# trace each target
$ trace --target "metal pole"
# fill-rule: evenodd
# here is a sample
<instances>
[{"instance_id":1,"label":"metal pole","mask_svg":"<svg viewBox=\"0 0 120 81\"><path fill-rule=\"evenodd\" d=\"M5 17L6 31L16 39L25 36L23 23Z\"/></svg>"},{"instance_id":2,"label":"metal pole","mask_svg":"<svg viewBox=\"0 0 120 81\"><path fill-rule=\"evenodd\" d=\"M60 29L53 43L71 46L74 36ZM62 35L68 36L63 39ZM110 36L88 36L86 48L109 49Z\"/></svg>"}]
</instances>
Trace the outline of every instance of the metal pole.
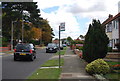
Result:
<instances>
[{"instance_id":1,"label":"metal pole","mask_svg":"<svg viewBox=\"0 0 120 81\"><path fill-rule=\"evenodd\" d=\"M60 67L60 25L59 27L59 69Z\"/></svg>"},{"instance_id":2,"label":"metal pole","mask_svg":"<svg viewBox=\"0 0 120 81\"><path fill-rule=\"evenodd\" d=\"M13 25L14 21L12 21L12 22L11 26L12 24L11 33L11 52L13 49Z\"/></svg>"},{"instance_id":3,"label":"metal pole","mask_svg":"<svg viewBox=\"0 0 120 81\"><path fill-rule=\"evenodd\" d=\"M23 15L22 18L22 42L24 41L23 37L24 39L24 26Z\"/></svg>"}]
</instances>

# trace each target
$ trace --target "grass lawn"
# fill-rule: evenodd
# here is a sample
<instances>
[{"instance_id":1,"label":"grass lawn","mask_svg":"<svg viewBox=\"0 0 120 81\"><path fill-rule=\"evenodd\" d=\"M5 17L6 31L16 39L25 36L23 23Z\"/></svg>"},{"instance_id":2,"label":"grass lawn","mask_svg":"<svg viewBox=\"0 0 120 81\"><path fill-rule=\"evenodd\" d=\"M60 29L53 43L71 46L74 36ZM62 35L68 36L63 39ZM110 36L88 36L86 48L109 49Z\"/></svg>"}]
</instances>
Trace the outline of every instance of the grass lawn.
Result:
<instances>
[{"instance_id":1,"label":"grass lawn","mask_svg":"<svg viewBox=\"0 0 120 81\"><path fill-rule=\"evenodd\" d=\"M106 61L109 65L113 65L120 64L120 62L118 62Z\"/></svg>"},{"instance_id":2,"label":"grass lawn","mask_svg":"<svg viewBox=\"0 0 120 81\"><path fill-rule=\"evenodd\" d=\"M120 81L120 73L116 73L110 72L112 73L109 73L103 76L106 78L111 80L109 81ZM110 66L113 65L120 64L120 62L118 62L106 61Z\"/></svg>"},{"instance_id":3,"label":"grass lawn","mask_svg":"<svg viewBox=\"0 0 120 81\"><path fill-rule=\"evenodd\" d=\"M58 79L61 72L61 69L57 68L49 68L45 69L38 69L34 74L33 72L32 76L28 77L28 79L54 79ZM51 80L52 81L54 80ZM50 80L49 80L49 81L50 81Z\"/></svg>"},{"instance_id":4,"label":"grass lawn","mask_svg":"<svg viewBox=\"0 0 120 81\"><path fill-rule=\"evenodd\" d=\"M66 51L67 47L63 47L65 48L62 50L60 50L60 55L64 55ZM59 51L55 54L59 55Z\"/></svg>"},{"instance_id":5,"label":"grass lawn","mask_svg":"<svg viewBox=\"0 0 120 81\"><path fill-rule=\"evenodd\" d=\"M60 59L52 59L54 60L49 60L45 62L42 66L43 67L55 66L59 66L59 60ZM62 57L61 60L60 61L61 61L60 63L61 67L64 63L64 59Z\"/></svg>"},{"instance_id":6,"label":"grass lawn","mask_svg":"<svg viewBox=\"0 0 120 81\"><path fill-rule=\"evenodd\" d=\"M103 76L106 78L111 80L109 81L120 81L120 72L119 74L117 73L110 73Z\"/></svg>"}]
</instances>

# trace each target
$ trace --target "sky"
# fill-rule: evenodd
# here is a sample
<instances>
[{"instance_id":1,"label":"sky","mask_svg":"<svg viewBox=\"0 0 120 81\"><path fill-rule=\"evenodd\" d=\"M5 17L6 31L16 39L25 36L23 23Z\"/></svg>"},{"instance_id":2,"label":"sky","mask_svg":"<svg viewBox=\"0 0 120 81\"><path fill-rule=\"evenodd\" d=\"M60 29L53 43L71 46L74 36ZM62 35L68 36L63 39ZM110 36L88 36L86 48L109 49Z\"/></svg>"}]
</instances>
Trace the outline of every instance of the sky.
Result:
<instances>
[{"instance_id":1,"label":"sky","mask_svg":"<svg viewBox=\"0 0 120 81\"><path fill-rule=\"evenodd\" d=\"M38 9L40 9L40 13L43 18L48 20L50 25L53 29L54 35L55 33L55 38L58 38L59 36L59 27L60 23L65 22L65 31L62 31L61 34L61 38L65 38L69 36L73 38L74 39L78 38L81 35L86 35L87 32L89 27L89 24L91 24L93 19L98 19L102 22L101 23L107 19L110 13L111 14L114 16L118 13L118 3L120 0L33 0L34 2L38 2L37 5L38 5Z\"/></svg>"}]
</instances>

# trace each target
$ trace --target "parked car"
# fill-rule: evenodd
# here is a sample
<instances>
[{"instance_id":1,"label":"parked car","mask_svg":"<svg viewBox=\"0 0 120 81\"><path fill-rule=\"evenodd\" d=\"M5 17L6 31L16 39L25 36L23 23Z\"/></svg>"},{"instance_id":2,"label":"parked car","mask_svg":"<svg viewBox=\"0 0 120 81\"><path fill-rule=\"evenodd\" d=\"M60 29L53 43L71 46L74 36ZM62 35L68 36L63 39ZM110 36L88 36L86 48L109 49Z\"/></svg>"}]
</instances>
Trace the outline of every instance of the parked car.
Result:
<instances>
[{"instance_id":1,"label":"parked car","mask_svg":"<svg viewBox=\"0 0 120 81\"><path fill-rule=\"evenodd\" d=\"M25 58L30 60L33 61L36 57L36 51L33 45L34 44L26 44L20 43L22 44L17 44L14 50L14 59L15 61L19 59Z\"/></svg>"},{"instance_id":2,"label":"parked car","mask_svg":"<svg viewBox=\"0 0 120 81\"><path fill-rule=\"evenodd\" d=\"M63 50L63 46L64 45L60 44L60 50ZM57 44L57 48L59 49L59 44Z\"/></svg>"},{"instance_id":3,"label":"parked car","mask_svg":"<svg viewBox=\"0 0 120 81\"><path fill-rule=\"evenodd\" d=\"M49 43L46 48L46 53L51 52L57 53L55 52L57 52L57 48L56 44L52 43Z\"/></svg>"},{"instance_id":4,"label":"parked car","mask_svg":"<svg viewBox=\"0 0 120 81\"><path fill-rule=\"evenodd\" d=\"M63 47L66 47L68 45L64 44L63 43Z\"/></svg>"}]
</instances>

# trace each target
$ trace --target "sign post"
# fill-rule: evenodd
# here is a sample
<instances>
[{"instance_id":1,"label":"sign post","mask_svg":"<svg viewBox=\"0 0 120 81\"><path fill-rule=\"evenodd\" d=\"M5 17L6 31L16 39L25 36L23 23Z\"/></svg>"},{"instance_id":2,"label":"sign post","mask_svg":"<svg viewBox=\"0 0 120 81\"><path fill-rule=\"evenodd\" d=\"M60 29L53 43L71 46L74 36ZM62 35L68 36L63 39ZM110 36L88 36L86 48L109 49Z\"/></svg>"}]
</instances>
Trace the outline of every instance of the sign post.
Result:
<instances>
[{"instance_id":1,"label":"sign post","mask_svg":"<svg viewBox=\"0 0 120 81\"><path fill-rule=\"evenodd\" d=\"M60 67L60 61L61 57L60 52L60 33L61 31L65 31L65 22L61 23L60 22L59 31L59 69Z\"/></svg>"}]
</instances>

